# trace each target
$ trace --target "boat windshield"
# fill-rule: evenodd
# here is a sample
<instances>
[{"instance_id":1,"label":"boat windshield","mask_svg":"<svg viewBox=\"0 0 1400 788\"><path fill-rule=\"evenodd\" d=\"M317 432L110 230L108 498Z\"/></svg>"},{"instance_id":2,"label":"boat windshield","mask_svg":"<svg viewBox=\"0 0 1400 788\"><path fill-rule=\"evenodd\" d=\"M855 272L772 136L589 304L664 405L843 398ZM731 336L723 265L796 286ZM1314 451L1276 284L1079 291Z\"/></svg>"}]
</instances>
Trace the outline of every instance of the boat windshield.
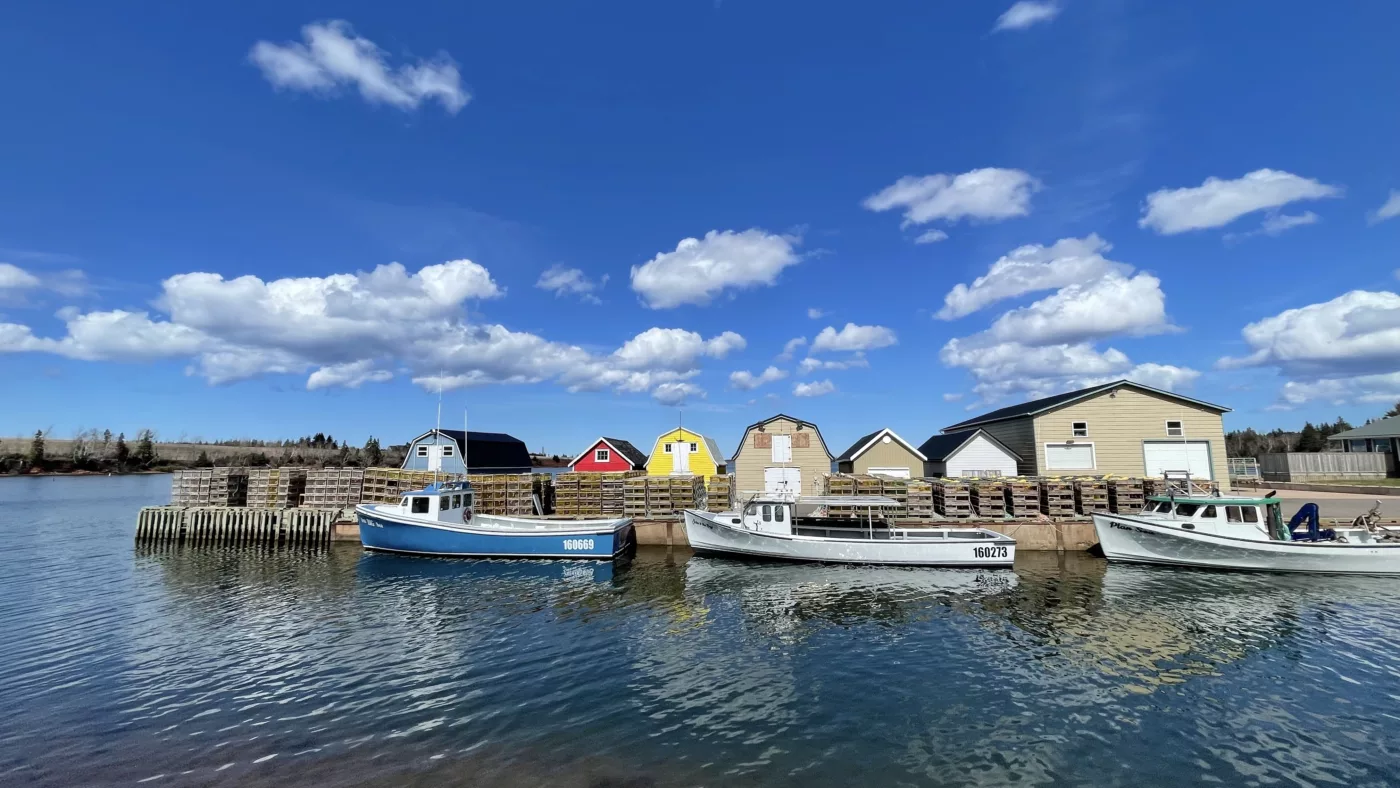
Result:
<instances>
[{"instance_id":1,"label":"boat windshield","mask_svg":"<svg viewBox=\"0 0 1400 788\"><path fill-rule=\"evenodd\" d=\"M428 514L430 507L429 498L425 496L415 496L410 498L411 504L411 513L418 514Z\"/></svg>"}]
</instances>

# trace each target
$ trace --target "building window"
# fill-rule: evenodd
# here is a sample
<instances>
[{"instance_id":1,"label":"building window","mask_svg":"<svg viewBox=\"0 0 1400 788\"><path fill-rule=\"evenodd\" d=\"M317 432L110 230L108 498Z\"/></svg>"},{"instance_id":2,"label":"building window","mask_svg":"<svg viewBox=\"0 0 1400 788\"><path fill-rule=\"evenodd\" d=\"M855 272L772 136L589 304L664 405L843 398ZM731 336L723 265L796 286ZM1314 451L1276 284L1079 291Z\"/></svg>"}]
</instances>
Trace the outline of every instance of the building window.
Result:
<instances>
[{"instance_id":1,"label":"building window","mask_svg":"<svg viewBox=\"0 0 1400 788\"><path fill-rule=\"evenodd\" d=\"M672 453L673 449L673 443L665 443L663 446L663 453Z\"/></svg>"},{"instance_id":2,"label":"building window","mask_svg":"<svg viewBox=\"0 0 1400 788\"><path fill-rule=\"evenodd\" d=\"M450 444L442 446L442 456L454 456L454 449L453 445Z\"/></svg>"},{"instance_id":3,"label":"building window","mask_svg":"<svg viewBox=\"0 0 1400 788\"><path fill-rule=\"evenodd\" d=\"M698 453L698 444L692 441L689 445L689 451L692 453Z\"/></svg>"},{"instance_id":4,"label":"building window","mask_svg":"<svg viewBox=\"0 0 1400 788\"><path fill-rule=\"evenodd\" d=\"M427 457L429 453L428 446L424 445L419 445L417 448L417 457Z\"/></svg>"},{"instance_id":5,"label":"building window","mask_svg":"<svg viewBox=\"0 0 1400 788\"><path fill-rule=\"evenodd\" d=\"M1372 440L1374 452L1389 453L1391 450L1391 438L1377 438Z\"/></svg>"},{"instance_id":6,"label":"building window","mask_svg":"<svg viewBox=\"0 0 1400 788\"><path fill-rule=\"evenodd\" d=\"M1072 422L1072 436L1077 438L1080 437L1088 437L1088 429L1087 422L1081 421Z\"/></svg>"},{"instance_id":7,"label":"building window","mask_svg":"<svg viewBox=\"0 0 1400 788\"><path fill-rule=\"evenodd\" d=\"M1179 420L1169 420L1165 422L1166 430L1166 434L1170 437L1179 437L1184 436L1184 429L1183 422Z\"/></svg>"},{"instance_id":8,"label":"building window","mask_svg":"<svg viewBox=\"0 0 1400 788\"><path fill-rule=\"evenodd\" d=\"M607 449L597 449L595 452L595 461L601 463L605 463L610 461L610 451Z\"/></svg>"}]
</instances>

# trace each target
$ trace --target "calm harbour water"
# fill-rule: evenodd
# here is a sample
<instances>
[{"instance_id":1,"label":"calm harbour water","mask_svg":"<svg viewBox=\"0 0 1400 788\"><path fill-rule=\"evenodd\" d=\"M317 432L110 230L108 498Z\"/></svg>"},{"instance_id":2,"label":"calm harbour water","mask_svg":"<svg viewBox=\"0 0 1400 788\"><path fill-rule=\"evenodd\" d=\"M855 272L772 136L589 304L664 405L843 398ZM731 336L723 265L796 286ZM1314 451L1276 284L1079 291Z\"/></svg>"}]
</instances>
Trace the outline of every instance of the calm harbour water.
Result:
<instances>
[{"instance_id":1,"label":"calm harbour water","mask_svg":"<svg viewBox=\"0 0 1400 788\"><path fill-rule=\"evenodd\" d=\"M353 545L310 551L133 546L138 507L168 501L169 477L153 477L0 479L0 711L0 785L484 785L644 786L701 785L1387 785L1400 781L1400 580L1216 574L1114 566L1084 555L1023 554L1014 573L743 564L645 548L627 569L584 563L465 562L367 555Z\"/></svg>"}]
</instances>

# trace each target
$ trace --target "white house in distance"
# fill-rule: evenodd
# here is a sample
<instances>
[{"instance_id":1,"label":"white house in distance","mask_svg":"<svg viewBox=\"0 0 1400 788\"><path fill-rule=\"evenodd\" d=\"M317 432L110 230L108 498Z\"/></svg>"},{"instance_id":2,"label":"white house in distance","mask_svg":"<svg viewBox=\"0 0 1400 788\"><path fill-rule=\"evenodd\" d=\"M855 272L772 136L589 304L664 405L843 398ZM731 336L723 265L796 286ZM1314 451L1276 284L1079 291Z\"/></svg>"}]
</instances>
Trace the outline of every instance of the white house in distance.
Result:
<instances>
[{"instance_id":1,"label":"white house in distance","mask_svg":"<svg viewBox=\"0 0 1400 788\"><path fill-rule=\"evenodd\" d=\"M924 475L928 477L1005 477L1016 476L1021 458L990 434L978 427L964 430L932 436L919 447L919 451L926 459L924 466Z\"/></svg>"}]
</instances>

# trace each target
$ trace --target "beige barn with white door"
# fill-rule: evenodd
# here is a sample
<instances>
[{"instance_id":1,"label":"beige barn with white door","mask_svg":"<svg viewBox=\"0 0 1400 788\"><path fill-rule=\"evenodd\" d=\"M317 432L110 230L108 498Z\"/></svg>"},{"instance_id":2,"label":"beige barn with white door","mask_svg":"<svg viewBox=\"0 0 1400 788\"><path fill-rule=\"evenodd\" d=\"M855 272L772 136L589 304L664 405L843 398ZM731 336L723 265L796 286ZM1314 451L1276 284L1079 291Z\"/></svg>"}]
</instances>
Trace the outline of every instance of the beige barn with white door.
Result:
<instances>
[{"instance_id":1,"label":"beige barn with white door","mask_svg":"<svg viewBox=\"0 0 1400 788\"><path fill-rule=\"evenodd\" d=\"M740 496L750 492L786 490L808 495L821 493L822 480L831 470L833 458L818 429L811 423L780 414L747 427L728 466L735 477L736 490Z\"/></svg>"},{"instance_id":2,"label":"beige barn with white door","mask_svg":"<svg viewBox=\"0 0 1400 788\"><path fill-rule=\"evenodd\" d=\"M1160 478L1167 471L1189 471L1193 478L1212 481L1222 489L1230 488L1222 415L1230 409L1126 380L1122 380L1003 408L945 428L944 434L979 428L1016 455L1020 475L1066 476L1111 474L1125 476Z\"/></svg>"}]
</instances>

